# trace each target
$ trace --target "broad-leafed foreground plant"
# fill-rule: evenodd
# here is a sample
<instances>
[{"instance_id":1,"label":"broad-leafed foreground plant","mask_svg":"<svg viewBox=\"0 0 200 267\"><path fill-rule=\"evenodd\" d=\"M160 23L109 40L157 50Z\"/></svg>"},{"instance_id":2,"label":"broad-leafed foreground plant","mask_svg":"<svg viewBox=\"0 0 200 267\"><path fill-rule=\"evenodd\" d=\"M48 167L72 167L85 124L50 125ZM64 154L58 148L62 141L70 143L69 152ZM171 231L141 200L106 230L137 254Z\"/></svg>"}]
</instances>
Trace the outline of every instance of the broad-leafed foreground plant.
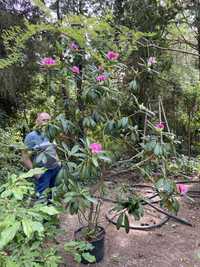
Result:
<instances>
[{"instance_id":1,"label":"broad-leafed foreground plant","mask_svg":"<svg viewBox=\"0 0 200 267\"><path fill-rule=\"evenodd\" d=\"M0 181L0 185L5 182L6 178L9 173L16 173L20 171L21 171L22 167L21 161L19 153L11 149L12 144L18 142L20 138L19 133L14 127L12 128L7 127L3 130L4 129L0 128L0 143L1 147L0 164L0 177L1 177Z\"/></svg>"},{"instance_id":2,"label":"broad-leafed foreground plant","mask_svg":"<svg viewBox=\"0 0 200 267\"><path fill-rule=\"evenodd\" d=\"M35 175L41 174L44 170L40 169L33 169L26 173L23 173L19 175L12 174L7 178L7 182L0 187L0 260L1 266L8 267L12 266L17 267L34 266L43 267L58 266L61 260L57 253L56 249L51 246L45 245L45 242L52 239L57 232L56 227L58 211L54 206L48 206L41 204L33 205L34 186L32 182L28 181L29 178Z\"/></svg>"},{"instance_id":3,"label":"broad-leafed foreground plant","mask_svg":"<svg viewBox=\"0 0 200 267\"><path fill-rule=\"evenodd\" d=\"M94 247L93 246L93 245L87 242L81 241L71 241L67 243L64 246L65 251L73 256L75 260L79 263L83 260L82 259L86 260L88 263L92 263L96 261L96 260L95 256L91 255L90 252Z\"/></svg>"}]
</instances>

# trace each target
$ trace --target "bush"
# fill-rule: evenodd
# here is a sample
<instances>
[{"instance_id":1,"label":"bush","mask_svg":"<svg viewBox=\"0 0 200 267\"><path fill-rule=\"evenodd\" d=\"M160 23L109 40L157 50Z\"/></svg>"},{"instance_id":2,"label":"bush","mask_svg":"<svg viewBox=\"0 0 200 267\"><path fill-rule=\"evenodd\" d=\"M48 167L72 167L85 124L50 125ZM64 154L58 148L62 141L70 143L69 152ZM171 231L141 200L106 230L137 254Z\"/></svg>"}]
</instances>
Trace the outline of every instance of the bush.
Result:
<instances>
[{"instance_id":1,"label":"bush","mask_svg":"<svg viewBox=\"0 0 200 267\"><path fill-rule=\"evenodd\" d=\"M1 184L5 180L9 173L18 173L21 169L22 171L23 167L21 161L21 156L19 152L15 150L13 144L17 142L21 139L18 132L17 132L15 128L8 128L4 129L0 128L0 144L1 148L0 159L0 182Z\"/></svg>"}]
</instances>

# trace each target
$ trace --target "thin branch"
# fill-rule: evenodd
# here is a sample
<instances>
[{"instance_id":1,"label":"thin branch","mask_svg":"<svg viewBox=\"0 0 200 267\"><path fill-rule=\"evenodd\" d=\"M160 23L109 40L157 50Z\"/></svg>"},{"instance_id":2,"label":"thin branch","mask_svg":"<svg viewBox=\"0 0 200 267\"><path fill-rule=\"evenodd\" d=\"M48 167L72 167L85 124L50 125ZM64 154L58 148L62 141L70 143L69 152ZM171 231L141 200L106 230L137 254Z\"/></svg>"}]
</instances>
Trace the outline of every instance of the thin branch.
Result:
<instances>
[{"instance_id":1,"label":"thin branch","mask_svg":"<svg viewBox=\"0 0 200 267\"><path fill-rule=\"evenodd\" d=\"M197 50L197 45L196 45L193 43L192 43L186 39L184 35L182 33L180 29L176 23L175 25L181 36L181 37L185 43L194 49Z\"/></svg>"},{"instance_id":2,"label":"thin branch","mask_svg":"<svg viewBox=\"0 0 200 267\"><path fill-rule=\"evenodd\" d=\"M164 108L162 100L160 100L160 103L163 114L167 128L167 129L170 134L170 130L167 119Z\"/></svg>"},{"instance_id":3,"label":"thin branch","mask_svg":"<svg viewBox=\"0 0 200 267\"><path fill-rule=\"evenodd\" d=\"M159 212L164 213L162 214L166 215L171 218L181 223L185 224L189 226L192 226L192 224L186 220L178 217L174 215L167 212L168 211L164 211L164 210L159 208L155 206L151 203L145 199L143 199L144 202Z\"/></svg>"},{"instance_id":4,"label":"thin branch","mask_svg":"<svg viewBox=\"0 0 200 267\"><path fill-rule=\"evenodd\" d=\"M153 153L152 155L136 164L127 169L116 172L113 173L108 176L111 177L112 177L116 175L128 173L131 171L134 171L132 170L136 169L145 163L152 159Z\"/></svg>"},{"instance_id":5,"label":"thin branch","mask_svg":"<svg viewBox=\"0 0 200 267\"><path fill-rule=\"evenodd\" d=\"M142 151L138 153L132 157L131 158L119 161L112 164L112 167L118 165L119 164L123 164L131 161L136 158L137 158L142 155L143 155L144 151L143 149Z\"/></svg>"},{"instance_id":6,"label":"thin branch","mask_svg":"<svg viewBox=\"0 0 200 267\"><path fill-rule=\"evenodd\" d=\"M200 54L192 52L189 52L184 50L171 48L167 48L159 46L155 44L148 44L149 47L154 47L161 50L170 51L182 53L191 55L195 56L200 57ZM136 42L144 47L145 47L147 46L142 43L138 41Z\"/></svg>"}]
</instances>

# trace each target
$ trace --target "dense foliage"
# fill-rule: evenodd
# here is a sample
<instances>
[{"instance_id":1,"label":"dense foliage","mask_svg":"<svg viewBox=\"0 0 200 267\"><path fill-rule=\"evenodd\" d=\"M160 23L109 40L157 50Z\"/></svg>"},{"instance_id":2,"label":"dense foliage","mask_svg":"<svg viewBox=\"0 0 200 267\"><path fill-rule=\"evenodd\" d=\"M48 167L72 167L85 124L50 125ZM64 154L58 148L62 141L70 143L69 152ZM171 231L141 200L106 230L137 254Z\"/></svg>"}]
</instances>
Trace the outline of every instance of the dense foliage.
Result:
<instances>
[{"instance_id":1,"label":"dense foliage","mask_svg":"<svg viewBox=\"0 0 200 267\"><path fill-rule=\"evenodd\" d=\"M0 159L0 202L2 222L0 226L0 257L5 266L58 266L60 259L55 250L44 246L44 242L52 237L49 233L56 233L55 228L59 211L63 211L62 200L66 205L67 211L78 216L80 221L86 223L87 231L83 234L87 241L97 235L102 199L104 195L104 172L114 167L122 173L133 171L152 182L160 198L160 206L176 214L180 208L177 199L177 193L186 194L186 188L177 185L171 177L181 175L187 176L188 171L199 172L199 165L190 157L199 153L199 52L199 15L195 11L195 2L182 4L176 1L160 1L156 0L138 1L125 0L101 1L38 1L0 1L1 12L0 57L1 82L0 89L0 142L3 150ZM41 170L36 169L26 173L21 163L20 153L24 148L23 141L27 132L34 128L36 114L41 111L49 112L53 118L46 127L40 129L56 144L62 168L58 176L54 195L55 205L47 206L43 204L34 205L34 196L33 183L28 179ZM117 229L123 226L129 233L129 215L138 220L143 216L143 204L148 201L139 195L131 193L114 201L116 206L113 210L118 212ZM91 246L81 241L65 244L65 250L71 253L80 262L82 257L91 262L95 260L85 250L92 250ZM45 162L47 154L41 153L40 160ZM191 35L191 42L186 38Z\"/></svg>"}]
</instances>

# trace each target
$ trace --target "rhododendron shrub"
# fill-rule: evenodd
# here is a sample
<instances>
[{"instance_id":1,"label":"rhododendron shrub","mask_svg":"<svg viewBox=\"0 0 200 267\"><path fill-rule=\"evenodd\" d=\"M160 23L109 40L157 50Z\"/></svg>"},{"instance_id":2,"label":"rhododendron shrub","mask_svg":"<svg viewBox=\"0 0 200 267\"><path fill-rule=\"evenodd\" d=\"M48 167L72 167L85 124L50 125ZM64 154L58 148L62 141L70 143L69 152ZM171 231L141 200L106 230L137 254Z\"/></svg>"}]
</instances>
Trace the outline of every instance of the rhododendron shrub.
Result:
<instances>
[{"instance_id":1,"label":"rhododendron shrub","mask_svg":"<svg viewBox=\"0 0 200 267\"><path fill-rule=\"evenodd\" d=\"M92 153L94 154L98 154L98 153L102 152L102 145L98 143L93 143L91 144L90 144L89 148L90 148Z\"/></svg>"},{"instance_id":2,"label":"rhododendron shrub","mask_svg":"<svg viewBox=\"0 0 200 267\"><path fill-rule=\"evenodd\" d=\"M181 195L185 195L188 191L188 186L184 184L177 184L177 190Z\"/></svg>"},{"instance_id":3,"label":"rhododendron shrub","mask_svg":"<svg viewBox=\"0 0 200 267\"><path fill-rule=\"evenodd\" d=\"M128 42L124 42L119 46L115 44L116 32L106 22L102 24L97 20L94 27L84 19L80 29L73 28L69 35L67 31L62 36L62 41L59 45L57 53L52 54L48 59L43 60L41 65L50 67L40 68L48 78L50 89L57 98L56 113L55 125L48 125L47 131L51 139L56 139L56 143L60 148L60 156L62 161L64 177L74 178L72 180L100 184L105 169L110 161L110 158L116 159L122 157L122 151L128 148L139 152L140 156L134 159L139 162L139 169L144 176L151 177L148 173L152 164L159 174L157 189L161 199L162 205L176 212L178 206L176 201L177 191L176 186L169 183L167 173L164 169L165 161L172 155L173 139L172 133L168 132L168 126L164 120L165 116L152 112L136 99L135 92L141 89L137 81L140 72L148 71L153 76L159 62L157 57L151 56L139 60L131 67L125 62L128 62L127 49L129 45L130 32L124 28L120 37ZM138 116L147 117L147 125L138 131ZM79 208L75 205L76 201L71 201L71 209L76 213ZM127 86L126 78L130 72L133 79ZM95 27L100 28L100 32L97 37ZM79 190L79 185L75 185L72 190ZM91 200L89 206L93 206L97 203ZM134 69L137 64L141 66L141 69ZM106 33L108 42L104 42ZM170 194L166 190L170 186ZM113 151L107 154L106 150ZM142 68L141 61L144 63Z\"/></svg>"},{"instance_id":4,"label":"rhododendron shrub","mask_svg":"<svg viewBox=\"0 0 200 267\"><path fill-rule=\"evenodd\" d=\"M79 74L80 72L80 70L78 66L73 66L71 69L74 74Z\"/></svg>"},{"instance_id":5,"label":"rhododendron shrub","mask_svg":"<svg viewBox=\"0 0 200 267\"><path fill-rule=\"evenodd\" d=\"M119 53L118 52L110 51L106 54L106 56L107 58L112 61L115 60L117 60L119 57Z\"/></svg>"},{"instance_id":6,"label":"rhododendron shrub","mask_svg":"<svg viewBox=\"0 0 200 267\"><path fill-rule=\"evenodd\" d=\"M107 77L103 74L96 77L97 82L98 81L103 81L107 80Z\"/></svg>"},{"instance_id":7,"label":"rhododendron shrub","mask_svg":"<svg viewBox=\"0 0 200 267\"><path fill-rule=\"evenodd\" d=\"M56 60L50 57L45 57L47 58L43 58L41 61L41 65L46 67L53 66L56 64Z\"/></svg>"},{"instance_id":8,"label":"rhododendron shrub","mask_svg":"<svg viewBox=\"0 0 200 267\"><path fill-rule=\"evenodd\" d=\"M157 63L156 57L149 57L147 63L147 64L149 67Z\"/></svg>"},{"instance_id":9,"label":"rhododendron shrub","mask_svg":"<svg viewBox=\"0 0 200 267\"><path fill-rule=\"evenodd\" d=\"M165 127L163 122L160 122L158 123L154 126L158 129L163 130L164 128Z\"/></svg>"}]
</instances>

